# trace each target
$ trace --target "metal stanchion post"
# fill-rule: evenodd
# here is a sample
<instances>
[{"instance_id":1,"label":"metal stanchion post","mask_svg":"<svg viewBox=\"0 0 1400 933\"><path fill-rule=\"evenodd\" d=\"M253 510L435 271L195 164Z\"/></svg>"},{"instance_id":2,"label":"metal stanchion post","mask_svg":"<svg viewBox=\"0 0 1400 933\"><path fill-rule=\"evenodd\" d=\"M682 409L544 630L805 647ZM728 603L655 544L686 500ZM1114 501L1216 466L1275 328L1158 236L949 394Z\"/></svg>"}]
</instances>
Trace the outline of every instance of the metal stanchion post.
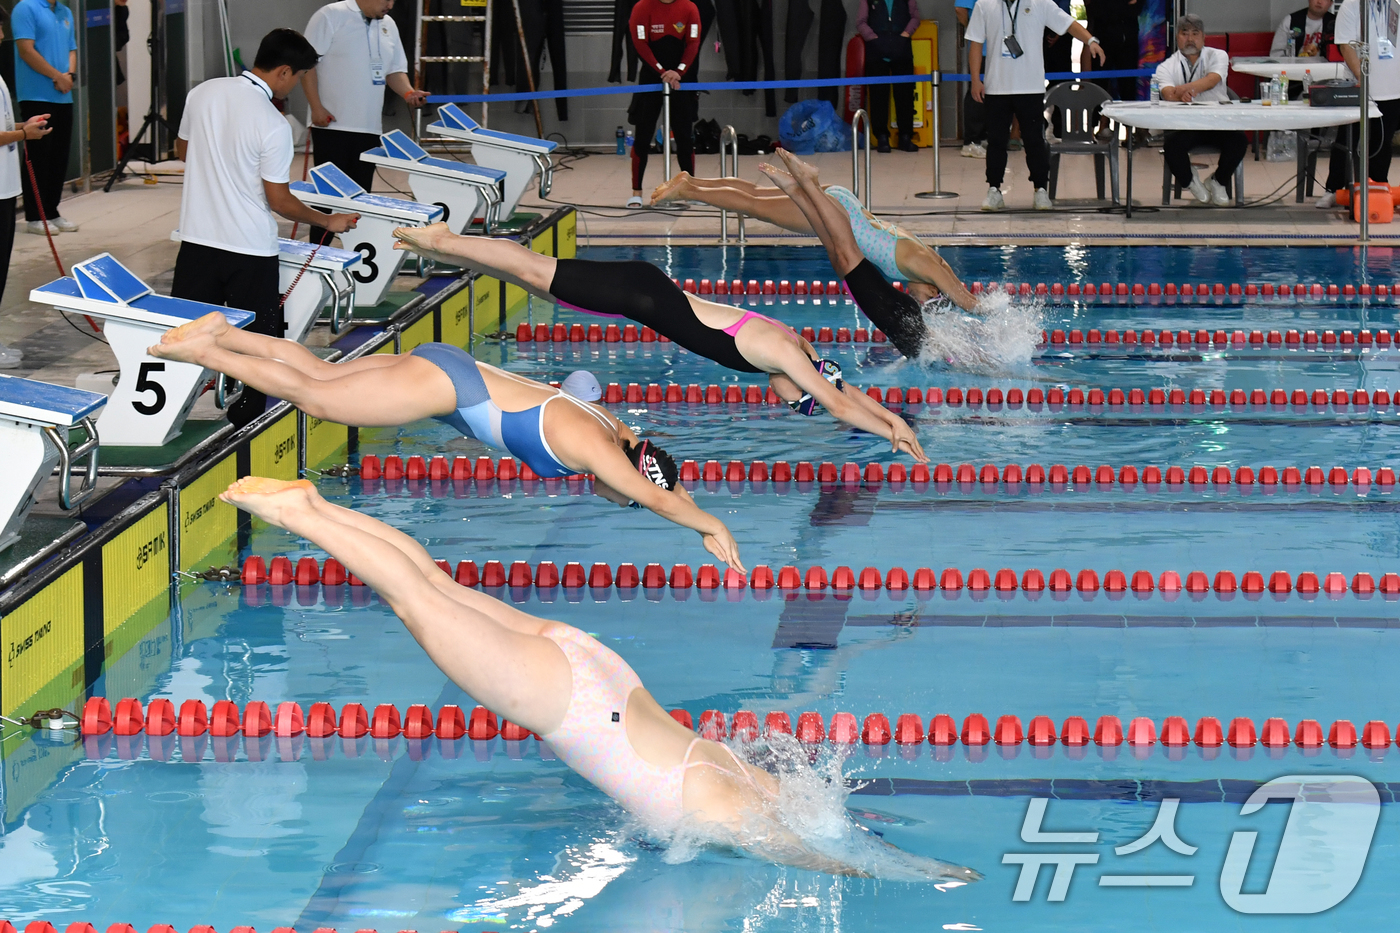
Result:
<instances>
[{"instance_id":1,"label":"metal stanchion post","mask_svg":"<svg viewBox=\"0 0 1400 933\"><path fill-rule=\"evenodd\" d=\"M870 151L870 115L863 109L857 109L853 115L851 122L853 138L852 159L852 191L869 209L871 196ZM860 182L859 161L862 138L864 142L865 164L865 182L863 196ZM864 134L860 133L863 124Z\"/></svg>"},{"instance_id":2,"label":"metal stanchion post","mask_svg":"<svg viewBox=\"0 0 1400 933\"><path fill-rule=\"evenodd\" d=\"M1355 47L1359 56L1361 73L1359 77L1360 121L1358 134L1359 164L1359 176L1357 180L1356 197L1360 198L1358 243L1364 245L1369 241L1369 56L1371 8L1370 0L1366 0L1364 12L1359 17L1359 40Z\"/></svg>"},{"instance_id":3,"label":"metal stanchion post","mask_svg":"<svg viewBox=\"0 0 1400 933\"><path fill-rule=\"evenodd\" d=\"M671 90L670 85L663 82L663 164L664 168L663 177L665 181L669 181L671 177ZM649 139L646 145L650 145Z\"/></svg>"},{"instance_id":4,"label":"metal stanchion post","mask_svg":"<svg viewBox=\"0 0 1400 933\"><path fill-rule=\"evenodd\" d=\"M941 190L941 165L940 156L941 134L941 107L939 97L939 92L941 85L941 74L935 70L930 76L931 81L932 121L933 190L915 193L915 197L923 199L945 199L958 197L958 193Z\"/></svg>"}]
</instances>

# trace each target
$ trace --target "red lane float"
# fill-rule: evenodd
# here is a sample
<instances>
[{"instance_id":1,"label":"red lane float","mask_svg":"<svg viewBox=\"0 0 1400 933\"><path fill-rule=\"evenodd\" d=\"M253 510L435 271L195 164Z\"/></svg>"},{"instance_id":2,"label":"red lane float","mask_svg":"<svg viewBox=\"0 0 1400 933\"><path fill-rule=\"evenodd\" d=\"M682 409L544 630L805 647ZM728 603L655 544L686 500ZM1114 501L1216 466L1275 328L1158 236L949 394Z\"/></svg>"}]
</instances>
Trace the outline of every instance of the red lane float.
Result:
<instances>
[{"instance_id":1,"label":"red lane float","mask_svg":"<svg viewBox=\"0 0 1400 933\"><path fill-rule=\"evenodd\" d=\"M621 563L614 572L607 564L595 563L586 571L580 562L568 562L561 573L554 561L543 561L533 567L526 561L513 561L508 571L502 562L493 560L480 567L472 560L459 561L454 570L445 559L437 564L462 586L549 592L559 589L605 589L685 592L695 588L710 593L718 590L818 594L830 589L838 593L889 591L893 593L943 591L944 598L956 599L964 588L977 599L993 591L1001 598L1012 598L1019 590L1036 599L1047 589L1059 600L1074 591L1087 601L1103 590L1110 599L1123 599L1129 591L1139 600L1157 595L1174 600L1183 590L1197 598L1213 593L1220 599L1231 599L1239 592L1248 600L1302 598L1310 600L1323 593L1334 599L1350 593L1365 599L1377 592L1390 601L1400 599L1400 573L1384 573L1378 582L1369 572L1358 572L1349 580L1337 571L1324 576L1307 570L1294 577L1284 570L1273 571L1266 579L1261 571L1245 571L1240 579L1230 570L1220 570L1211 577L1201 570L1188 572L1184 585L1178 571L1165 571L1156 577L1148 570L1106 570L1101 577L1092 567L1079 570L1073 577L1065 568L1055 568L1047 575L1033 567L1018 575L1012 568L962 570L950 566L937 573L930 567L916 568L912 575L900 566L883 572L867 565L857 573L851 566L837 566L829 575L824 567L781 566L776 572L767 565L756 565L747 578L736 571L705 564L694 570L685 563L669 567L650 562L639 572L635 564ZM118 729L131 728L139 731L142 711L120 705L104 719ZM178 718L167 700L155 700L144 721L175 729ZM179 723L203 721L203 706L180 711ZM300 719L285 719L285 734L294 735L300 730ZM246 567L261 560L256 554L245 559L243 579L250 577ZM347 584L353 589L365 585L351 574ZM316 564L310 556L299 559Z\"/></svg>"},{"instance_id":2,"label":"red lane float","mask_svg":"<svg viewBox=\"0 0 1400 933\"><path fill-rule=\"evenodd\" d=\"M1325 732L1318 720L1302 719L1292 731L1284 718L1270 717L1258 723L1247 717L1232 717L1224 728L1220 717L1206 716L1197 719L1194 730L1183 716L1167 716L1159 723L1147 715L1132 718L1126 726L1118 716L1099 715L1091 731L1085 717L1069 716L1058 731L1051 717L1036 714L1023 729L1021 716L1007 713L995 717L995 727L983 713L969 713L959 721L949 713L933 714L926 722L918 713L898 713L892 729L889 714L876 711L861 717L847 711L832 713L829 724L818 711L799 712L794 730L790 712L770 710L761 721L753 710L703 710L695 721L689 711L677 709L670 714L678 722L713 740L733 739L748 742L782 733L810 746L819 744L911 747L925 743L942 748L960 743L973 749L990 745L1048 747L1058 743L1073 749L1089 745L1146 749L1159 744L1169 749L1188 746L1281 749L1292 746L1311 751L1329 745L1337 749L1383 749L1400 742L1400 724L1393 729L1383 720L1367 720L1359 731L1351 720L1335 720ZM392 738L488 741L499 736L509 742L540 737L478 705L468 713L454 705L443 705L436 714L423 703L407 706L400 726L399 710L391 704L378 705L368 728L365 707L357 703L346 704L339 716L328 702L315 702L304 720L311 738ZM83 706L81 735L96 738L113 730L104 717L111 708L108 698L94 696ZM291 701L279 703L273 733L282 738L293 734L286 722L302 723L301 706ZM140 709L140 700L128 697L117 701L116 709ZM205 706L201 700L186 700L181 710ZM267 710L267 703L255 701L247 708ZM237 722L237 708L233 705L231 720ZM170 701L151 700L152 707Z\"/></svg>"}]
</instances>

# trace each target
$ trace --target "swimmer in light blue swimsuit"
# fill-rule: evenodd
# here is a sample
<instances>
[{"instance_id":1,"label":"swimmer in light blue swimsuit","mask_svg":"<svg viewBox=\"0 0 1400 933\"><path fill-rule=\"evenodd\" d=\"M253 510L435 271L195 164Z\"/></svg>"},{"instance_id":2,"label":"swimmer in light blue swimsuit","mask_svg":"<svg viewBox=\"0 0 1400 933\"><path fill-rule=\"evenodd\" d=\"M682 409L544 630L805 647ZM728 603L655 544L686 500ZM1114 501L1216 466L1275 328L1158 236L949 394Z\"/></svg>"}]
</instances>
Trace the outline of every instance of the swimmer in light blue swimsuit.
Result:
<instances>
[{"instance_id":1,"label":"swimmer in light blue swimsuit","mask_svg":"<svg viewBox=\"0 0 1400 933\"><path fill-rule=\"evenodd\" d=\"M722 521L698 508L680 483L676 462L664 451L643 439L607 412L557 389L476 361L461 348L439 342L423 345L404 355L372 355L334 364L321 360L297 342L231 328L222 314L216 312L166 332L150 351L154 356L197 364L228 375L257 390L288 401L314 418L357 427L396 426L427 418L439 419L467 435L510 452L538 476L546 479L591 473L594 493L618 505L645 508L700 534L706 550L738 571L745 572L732 534Z\"/></svg>"},{"instance_id":2,"label":"swimmer in light blue swimsuit","mask_svg":"<svg viewBox=\"0 0 1400 933\"><path fill-rule=\"evenodd\" d=\"M942 297L966 311L976 313L976 301L949 265L933 250L907 230L873 215L850 190L840 186L825 186L824 191L846 214L857 245L866 258L890 281L907 281L907 291L920 305ZM652 204L681 199L697 201L750 216L798 233L816 233L809 220L791 199L779 189L759 186L738 178L697 178L683 172L655 189Z\"/></svg>"}]
</instances>

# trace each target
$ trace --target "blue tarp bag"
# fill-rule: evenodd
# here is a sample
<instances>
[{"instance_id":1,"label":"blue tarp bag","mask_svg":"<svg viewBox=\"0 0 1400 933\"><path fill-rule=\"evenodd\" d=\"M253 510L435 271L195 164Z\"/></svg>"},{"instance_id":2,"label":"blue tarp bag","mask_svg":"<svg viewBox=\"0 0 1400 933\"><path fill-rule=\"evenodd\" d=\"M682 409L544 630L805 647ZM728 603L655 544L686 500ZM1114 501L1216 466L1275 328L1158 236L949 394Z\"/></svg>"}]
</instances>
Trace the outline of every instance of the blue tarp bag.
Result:
<instances>
[{"instance_id":1,"label":"blue tarp bag","mask_svg":"<svg viewBox=\"0 0 1400 933\"><path fill-rule=\"evenodd\" d=\"M808 155L818 152L832 152L851 151L851 135L849 127L839 119L830 101L814 99L799 102L786 110L780 119L779 128L780 140L784 148L798 155Z\"/></svg>"}]
</instances>

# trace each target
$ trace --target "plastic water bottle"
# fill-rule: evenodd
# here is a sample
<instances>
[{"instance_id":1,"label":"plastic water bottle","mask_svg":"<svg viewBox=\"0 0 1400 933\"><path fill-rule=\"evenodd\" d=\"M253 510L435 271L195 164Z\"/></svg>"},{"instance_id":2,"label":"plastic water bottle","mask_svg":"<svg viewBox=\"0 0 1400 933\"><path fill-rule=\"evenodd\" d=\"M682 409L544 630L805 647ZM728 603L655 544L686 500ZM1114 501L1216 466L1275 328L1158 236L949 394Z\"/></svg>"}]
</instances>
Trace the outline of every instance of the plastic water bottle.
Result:
<instances>
[{"instance_id":1,"label":"plastic water bottle","mask_svg":"<svg viewBox=\"0 0 1400 933\"><path fill-rule=\"evenodd\" d=\"M1279 76L1276 74L1271 77L1267 86L1266 99L1262 102L1266 105L1271 105L1276 102L1278 96L1279 86Z\"/></svg>"},{"instance_id":2,"label":"plastic water bottle","mask_svg":"<svg viewBox=\"0 0 1400 933\"><path fill-rule=\"evenodd\" d=\"M628 129L626 132L625 139L626 149L630 151L635 146L635 135L634 130Z\"/></svg>"},{"instance_id":3,"label":"plastic water bottle","mask_svg":"<svg viewBox=\"0 0 1400 933\"><path fill-rule=\"evenodd\" d=\"M616 129L616 155L625 155L626 133L623 126L619 125Z\"/></svg>"},{"instance_id":4,"label":"plastic water bottle","mask_svg":"<svg viewBox=\"0 0 1400 933\"><path fill-rule=\"evenodd\" d=\"M1286 71L1282 71L1280 78L1280 88L1278 102L1279 106L1286 106L1289 101L1289 82Z\"/></svg>"},{"instance_id":5,"label":"plastic water bottle","mask_svg":"<svg viewBox=\"0 0 1400 933\"><path fill-rule=\"evenodd\" d=\"M1310 92L1312 84L1312 78L1310 69L1306 69L1302 81L1302 94L1301 99L1310 102Z\"/></svg>"},{"instance_id":6,"label":"plastic water bottle","mask_svg":"<svg viewBox=\"0 0 1400 933\"><path fill-rule=\"evenodd\" d=\"M1155 104L1160 103L1161 97L1161 82L1155 75L1151 78L1150 85L1150 103Z\"/></svg>"},{"instance_id":7,"label":"plastic water bottle","mask_svg":"<svg viewBox=\"0 0 1400 933\"><path fill-rule=\"evenodd\" d=\"M1297 57L1296 52L1296 41L1294 37L1290 36L1286 49L1286 57L1291 59Z\"/></svg>"}]
</instances>

